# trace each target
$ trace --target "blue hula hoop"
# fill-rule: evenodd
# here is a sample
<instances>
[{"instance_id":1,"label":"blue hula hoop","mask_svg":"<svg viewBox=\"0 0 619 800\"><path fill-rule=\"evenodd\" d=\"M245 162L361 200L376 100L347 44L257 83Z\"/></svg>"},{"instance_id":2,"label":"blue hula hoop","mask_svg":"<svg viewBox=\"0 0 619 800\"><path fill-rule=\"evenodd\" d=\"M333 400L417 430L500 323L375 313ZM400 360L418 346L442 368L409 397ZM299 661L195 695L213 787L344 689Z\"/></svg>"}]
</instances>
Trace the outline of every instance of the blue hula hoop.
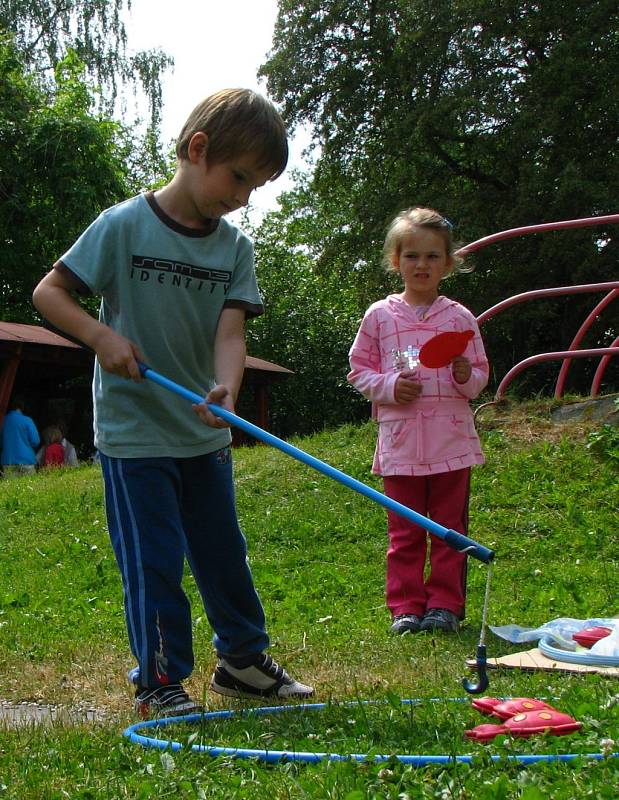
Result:
<instances>
[{"instance_id":1,"label":"blue hula hoop","mask_svg":"<svg viewBox=\"0 0 619 800\"><path fill-rule=\"evenodd\" d=\"M619 667L619 657L607 655L599 655L595 653L587 652L579 652L569 651L556 646L556 642L549 636L541 638L538 644L539 650L548 658L565 663L570 663L591 666L600 666Z\"/></svg>"},{"instance_id":2,"label":"blue hula hoop","mask_svg":"<svg viewBox=\"0 0 619 800\"><path fill-rule=\"evenodd\" d=\"M395 758L404 764L420 767L458 763L471 764L477 756L465 754L448 755L398 754L343 754L324 752L313 752L226 747L213 745L191 744L191 750L215 757L225 756L246 759L254 758L269 763L289 761L308 763L318 763L322 761L365 761L384 762ZM126 728L122 734L131 741L144 747L175 751L186 749L186 745L178 741L162 739L140 733L144 729L160 728L179 723L189 723L242 716L309 711L320 711L330 706L326 703L249 708L239 713L233 710L223 710L141 721ZM619 751L607 755L600 753L523 754L489 755L493 762L508 761L526 765L541 762L569 762L581 759L600 761L609 758L619 758ZM427 702L466 702L466 698L452 698L444 700L432 698L428 700L413 699L400 701L403 705ZM359 705L356 700L347 705Z\"/></svg>"}]
</instances>

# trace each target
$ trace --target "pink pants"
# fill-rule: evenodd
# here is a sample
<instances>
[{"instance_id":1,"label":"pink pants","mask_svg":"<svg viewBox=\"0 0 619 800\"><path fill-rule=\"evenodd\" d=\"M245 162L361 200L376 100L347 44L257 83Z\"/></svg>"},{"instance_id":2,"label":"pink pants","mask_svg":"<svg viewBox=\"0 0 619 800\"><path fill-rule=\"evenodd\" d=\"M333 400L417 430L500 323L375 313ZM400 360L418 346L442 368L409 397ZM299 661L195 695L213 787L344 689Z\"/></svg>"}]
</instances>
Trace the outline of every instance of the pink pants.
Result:
<instances>
[{"instance_id":1,"label":"pink pants","mask_svg":"<svg viewBox=\"0 0 619 800\"><path fill-rule=\"evenodd\" d=\"M430 535L422 528L393 512L388 512L389 548L387 554L386 600L392 615L415 614L422 616L430 608L444 608L456 614L461 620L464 616L466 585L466 557L447 545L438 537ZM384 476L385 494L445 527L466 535L468 531L468 507L470 484L470 468L424 476ZM424 573L428 543L430 548L429 571L424 581Z\"/></svg>"}]
</instances>

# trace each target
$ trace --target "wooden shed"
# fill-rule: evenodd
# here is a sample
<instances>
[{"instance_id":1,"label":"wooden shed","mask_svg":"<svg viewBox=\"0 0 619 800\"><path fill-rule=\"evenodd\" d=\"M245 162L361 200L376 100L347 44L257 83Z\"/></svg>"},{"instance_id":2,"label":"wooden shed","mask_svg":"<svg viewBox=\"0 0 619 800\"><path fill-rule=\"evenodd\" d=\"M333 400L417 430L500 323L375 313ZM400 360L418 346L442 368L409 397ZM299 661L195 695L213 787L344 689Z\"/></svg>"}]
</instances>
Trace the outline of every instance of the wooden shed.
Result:
<instances>
[{"instance_id":1,"label":"wooden shed","mask_svg":"<svg viewBox=\"0 0 619 800\"><path fill-rule=\"evenodd\" d=\"M62 418L68 426L68 437L76 444L83 457L88 448L92 449L92 416L91 383L93 364L93 355L72 342L40 326L0 321L0 427L4 418L11 397L15 394L26 397L29 413L40 427ZM254 410L251 421L268 430L268 389L271 384L293 374L291 370L270 362L248 356L241 393L245 407L252 406ZM245 440L235 431L235 445ZM253 394L252 401L248 400L247 393Z\"/></svg>"}]
</instances>

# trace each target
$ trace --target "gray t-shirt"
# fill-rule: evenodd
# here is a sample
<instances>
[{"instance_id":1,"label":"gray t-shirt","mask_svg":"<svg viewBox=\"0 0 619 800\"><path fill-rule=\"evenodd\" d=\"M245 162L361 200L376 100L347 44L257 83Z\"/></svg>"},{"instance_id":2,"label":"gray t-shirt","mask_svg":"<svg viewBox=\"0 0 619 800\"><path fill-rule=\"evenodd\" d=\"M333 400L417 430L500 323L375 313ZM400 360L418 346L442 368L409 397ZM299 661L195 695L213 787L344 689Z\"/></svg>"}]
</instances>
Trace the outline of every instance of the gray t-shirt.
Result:
<instances>
[{"instance_id":1,"label":"gray t-shirt","mask_svg":"<svg viewBox=\"0 0 619 800\"><path fill-rule=\"evenodd\" d=\"M214 339L220 314L223 307L238 307L255 316L264 310L255 277L252 240L223 218L204 231L186 228L173 221L159 208L152 194L137 196L104 211L59 260L91 293L101 295L100 321L137 344L151 368L202 396L214 385ZM230 429L213 429L201 423L188 401L148 381L139 384L102 370L96 359L93 383L95 446L110 457L189 457L216 451L230 443Z\"/></svg>"}]
</instances>

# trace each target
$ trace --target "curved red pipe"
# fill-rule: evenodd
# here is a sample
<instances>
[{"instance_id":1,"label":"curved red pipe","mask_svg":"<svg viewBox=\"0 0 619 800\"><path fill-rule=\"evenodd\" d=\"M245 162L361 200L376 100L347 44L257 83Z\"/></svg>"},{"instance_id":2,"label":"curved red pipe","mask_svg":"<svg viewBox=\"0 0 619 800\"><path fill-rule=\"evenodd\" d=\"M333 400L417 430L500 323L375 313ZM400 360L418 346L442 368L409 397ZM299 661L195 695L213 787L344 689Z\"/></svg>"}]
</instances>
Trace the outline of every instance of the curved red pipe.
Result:
<instances>
[{"instance_id":1,"label":"curved red pipe","mask_svg":"<svg viewBox=\"0 0 619 800\"><path fill-rule=\"evenodd\" d=\"M610 348L601 348L579 351L575 350L592 322L602 309L619 295L619 281L595 284L551 288L531 291L519 294L505 300L488 309L477 317L478 325L505 309L522 302L541 297L610 290L609 294L596 306L581 326L570 346L570 350L553 353L542 354L528 358L513 367L502 379L494 399L499 400L512 378L528 366L541 361L564 358L555 389L555 397L562 396L564 384L571 358L577 358L598 354L603 355L592 382L591 396L596 396L606 367L612 356L616 354L619 337ZM609 223L619 223L619 214L600 216L526 226L506 230L479 239L459 249L455 254L462 256L502 240L528 234L555 230L579 228Z\"/></svg>"},{"instance_id":2,"label":"curved red pipe","mask_svg":"<svg viewBox=\"0 0 619 800\"><path fill-rule=\"evenodd\" d=\"M477 323L480 325L500 311L522 302L541 297L602 291L619 289L619 281L613 281L594 284L580 285L533 290L515 295L498 303L477 317Z\"/></svg>"},{"instance_id":3,"label":"curved red pipe","mask_svg":"<svg viewBox=\"0 0 619 800\"><path fill-rule=\"evenodd\" d=\"M619 296L619 289L615 289L603 298L588 315L570 344L569 351L576 350L591 325L599 315L603 309ZM571 363L571 359L565 359L561 366L557 380L555 390L555 398L562 398L565 383ZM599 383L601 383L602 375L610 358L607 356L602 359L596 371L596 377L599 373ZM594 385L592 384L590 395L594 398L597 394L597 389L594 394ZM613 346L617 343L613 342Z\"/></svg>"},{"instance_id":4,"label":"curved red pipe","mask_svg":"<svg viewBox=\"0 0 619 800\"><path fill-rule=\"evenodd\" d=\"M619 347L613 346L614 347L598 348L575 351L559 351L535 355L527 358L517 364L505 375L500 384L495 395L495 401L502 399L506 388L513 378L529 366L536 363L567 358L580 358L596 356L604 356L609 358L613 356L619 355Z\"/></svg>"},{"instance_id":5,"label":"curved red pipe","mask_svg":"<svg viewBox=\"0 0 619 800\"><path fill-rule=\"evenodd\" d=\"M609 362L613 354L602 357L593 378L591 389L591 397L595 397L598 395L603 375L607 365ZM614 341L612 345L613 348L619 348L619 336Z\"/></svg>"},{"instance_id":6,"label":"curved red pipe","mask_svg":"<svg viewBox=\"0 0 619 800\"><path fill-rule=\"evenodd\" d=\"M553 222L521 227L510 229L487 236L473 242L459 249L455 254L461 256L470 253L501 240L512 238L526 234L555 230L577 228L598 225L606 223L619 223L619 214L613 214L611 215L600 216L571 220Z\"/></svg>"}]
</instances>

